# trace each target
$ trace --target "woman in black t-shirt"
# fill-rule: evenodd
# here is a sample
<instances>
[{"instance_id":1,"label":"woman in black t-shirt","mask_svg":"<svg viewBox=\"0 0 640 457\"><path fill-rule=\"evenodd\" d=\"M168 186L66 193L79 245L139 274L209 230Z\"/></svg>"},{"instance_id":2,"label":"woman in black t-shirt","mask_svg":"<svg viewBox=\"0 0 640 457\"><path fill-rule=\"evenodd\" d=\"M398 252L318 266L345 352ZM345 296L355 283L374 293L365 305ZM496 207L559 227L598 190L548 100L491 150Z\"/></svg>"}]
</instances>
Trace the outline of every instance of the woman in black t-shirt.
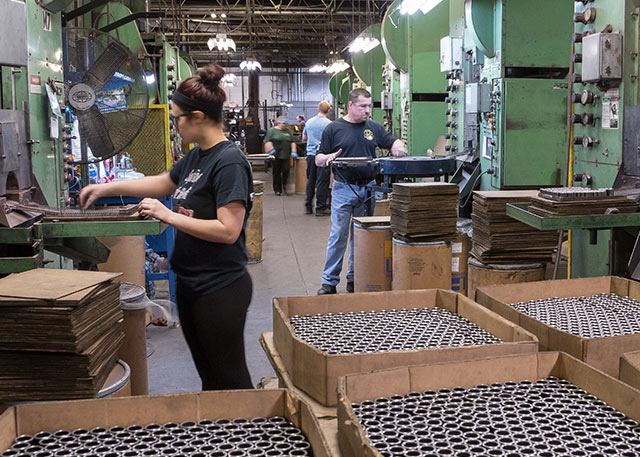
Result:
<instances>
[{"instance_id":1,"label":"woman in black t-shirt","mask_svg":"<svg viewBox=\"0 0 640 457\"><path fill-rule=\"evenodd\" d=\"M253 183L250 166L243 153L224 136L222 129L222 107L227 97L219 83L225 71L215 64L200 70L198 74L182 82L173 96L171 105L172 121L185 143L195 143L199 145L178 162L169 173L137 180L86 186L80 194L80 205L87 207L100 197L124 195L144 198L140 205L140 214L160 220L177 228L177 233L171 264L177 276L177 301L181 325L205 390L253 388L246 363L243 334L247 311L252 297L252 282L246 268L247 258L244 229L252 204ZM173 194L174 211L170 210L155 198Z\"/></svg>"}]
</instances>

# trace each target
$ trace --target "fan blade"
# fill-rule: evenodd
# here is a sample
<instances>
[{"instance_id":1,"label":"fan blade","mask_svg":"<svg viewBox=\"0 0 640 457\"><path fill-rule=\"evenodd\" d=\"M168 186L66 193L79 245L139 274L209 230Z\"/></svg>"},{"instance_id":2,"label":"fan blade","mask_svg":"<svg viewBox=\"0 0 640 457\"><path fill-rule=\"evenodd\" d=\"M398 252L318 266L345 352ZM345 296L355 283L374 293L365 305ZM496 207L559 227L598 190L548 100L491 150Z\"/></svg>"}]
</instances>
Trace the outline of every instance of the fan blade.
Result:
<instances>
[{"instance_id":1,"label":"fan blade","mask_svg":"<svg viewBox=\"0 0 640 457\"><path fill-rule=\"evenodd\" d=\"M89 69L83 78L83 82L96 91L101 90L129 56L126 48L121 45L114 43L110 43L103 53L99 57Z\"/></svg>"},{"instance_id":2,"label":"fan blade","mask_svg":"<svg viewBox=\"0 0 640 457\"><path fill-rule=\"evenodd\" d=\"M110 137L106 120L95 104L91 108L85 111L79 111L77 114L81 138L85 139L94 156L100 159L105 159L111 157L115 152L115 147Z\"/></svg>"}]
</instances>

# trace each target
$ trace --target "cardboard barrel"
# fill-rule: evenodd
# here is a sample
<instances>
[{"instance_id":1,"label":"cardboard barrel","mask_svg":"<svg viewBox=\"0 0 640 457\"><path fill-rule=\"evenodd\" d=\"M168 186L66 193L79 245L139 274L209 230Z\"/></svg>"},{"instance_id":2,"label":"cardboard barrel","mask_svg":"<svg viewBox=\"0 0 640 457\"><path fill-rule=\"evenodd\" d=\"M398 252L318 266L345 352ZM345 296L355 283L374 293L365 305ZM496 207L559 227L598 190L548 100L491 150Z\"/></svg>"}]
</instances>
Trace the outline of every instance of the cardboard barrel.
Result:
<instances>
[{"instance_id":1,"label":"cardboard barrel","mask_svg":"<svg viewBox=\"0 0 640 457\"><path fill-rule=\"evenodd\" d=\"M245 233L245 241L249 259L249 263L257 263L262 261L263 233L263 203L264 181L254 180L253 206L246 224Z\"/></svg>"},{"instance_id":2,"label":"cardboard barrel","mask_svg":"<svg viewBox=\"0 0 640 457\"><path fill-rule=\"evenodd\" d=\"M390 208L390 201L392 201L389 198L385 199L375 201L374 216L389 216L391 215Z\"/></svg>"},{"instance_id":3,"label":"cardboard barrel","mask_svg":"<svg viewBox=\"0 0 640 457\"><path fill-rule=\"evenodd\" d=\"M392 290L432 289L436 288L451 289L451 278L452 252L450 244L445 242L417 242L409 243L393 238L392 261L393 269Z\"/></svg>"},{"instance_id":4,"label":"cardboard barrel","mask_svg":"<svg viewBox=\"0 0 640 457\"><path fill-rule=\"evenodd\" d=\"M469 257L468 264L468 297L475 300L476 289L484 286L520 283L537 281L541 281L545 279L545 264L506 265L484 264L472 257Z\"/></svg>"},{"instance_id":5,"label":"cardboard barrel","mask_svg":"<svg viewBox=\"0 0 640 457\"><path fill-rule=\"evenodd\" d=\"M294 160L295 183L295 190L294 190L296 194L306 194L307 178L307 166L306 157L300 157Z\"/></svg>"},{"instance_id":6,"label":"cardboard barrel","mask_svg":"<svg viewBox=\"0 0 640 457\"><path fill-rule=\"evenodd\" d=\"M364 220L373 218L354 218L354 292L369 292L390 291L392 286L392 234L389 222L369 226Z\"/></svg>"}]
</instances>

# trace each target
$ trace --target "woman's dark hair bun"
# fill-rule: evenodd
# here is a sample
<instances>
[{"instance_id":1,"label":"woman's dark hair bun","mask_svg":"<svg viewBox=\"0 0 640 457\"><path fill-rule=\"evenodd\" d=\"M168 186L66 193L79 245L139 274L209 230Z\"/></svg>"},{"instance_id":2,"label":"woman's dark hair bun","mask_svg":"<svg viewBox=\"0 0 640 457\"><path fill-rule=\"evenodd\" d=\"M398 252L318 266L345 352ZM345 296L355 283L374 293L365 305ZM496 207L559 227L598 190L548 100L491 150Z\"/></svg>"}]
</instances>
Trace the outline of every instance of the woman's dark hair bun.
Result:
<instances>
[{"instance_id":1,"label":"woman's dark hair bun","mask_svg":"<svg viewBox=\"0 0 640 457\"><path fill-rule=\"evenodd\" d=\"M225 74L224 69L220 66L215 64L211 64L198 70L198 75L203 84L211 88L219 87L219 83Z\"/></svg>"}]
</instances>

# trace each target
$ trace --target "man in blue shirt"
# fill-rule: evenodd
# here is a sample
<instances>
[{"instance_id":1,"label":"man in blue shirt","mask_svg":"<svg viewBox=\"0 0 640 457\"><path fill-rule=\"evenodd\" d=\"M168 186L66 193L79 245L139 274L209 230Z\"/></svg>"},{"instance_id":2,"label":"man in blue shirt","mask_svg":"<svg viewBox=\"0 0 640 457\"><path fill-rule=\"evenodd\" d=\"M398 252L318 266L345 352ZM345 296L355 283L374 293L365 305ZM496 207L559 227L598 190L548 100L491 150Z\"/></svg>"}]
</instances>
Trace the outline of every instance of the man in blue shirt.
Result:
<instances>
[{"instance_id":1,"label":"man in blue shirt","mask_svg":"<svg viewBox=\"0 0 640 457\"><path fill-rule=\"evenodd\" d=\"M315 163L315 157L321 141L323 130L332 122L326 117L331 107L330 103L326 101L321 101L318 106L318 114L310 119L305 125L302 135L303 141L307 141L306 151L307 163L307 181L305 205L307 214L313 214L313 202L314 194L316 197L316 216L322 216L329 215L330 211L327 208L327 202L330 178L330 168L318 168Z\"/></svg>"},{"instance_id":2,"label":"man in blue shirt","mask_svg":"<svg viewBox=\"0 0 640 457\"><path fill-rule=\"evenodd\" d=\"M375 172L371 166L343 168L335 173L332 191L331 212L332 224L328 242L326 259L322 279L322 287L317 291L318 295L335 294L348 240L350 248L349 267L347 274L347 292L354 292L353 241L353 232L352 217L364 216L368 205L366 187L375 178ZM372 102L370 93L364 89L355 89L349 94L347 115L333 122L324 130L320 146L316 156L316 165L327 168L336 157L375 157L376 147L390 149L392 157L401 157L405 155L405 146L403 142L385 130L382 125L370 119Z\"/></svg>"}]
</instances>

